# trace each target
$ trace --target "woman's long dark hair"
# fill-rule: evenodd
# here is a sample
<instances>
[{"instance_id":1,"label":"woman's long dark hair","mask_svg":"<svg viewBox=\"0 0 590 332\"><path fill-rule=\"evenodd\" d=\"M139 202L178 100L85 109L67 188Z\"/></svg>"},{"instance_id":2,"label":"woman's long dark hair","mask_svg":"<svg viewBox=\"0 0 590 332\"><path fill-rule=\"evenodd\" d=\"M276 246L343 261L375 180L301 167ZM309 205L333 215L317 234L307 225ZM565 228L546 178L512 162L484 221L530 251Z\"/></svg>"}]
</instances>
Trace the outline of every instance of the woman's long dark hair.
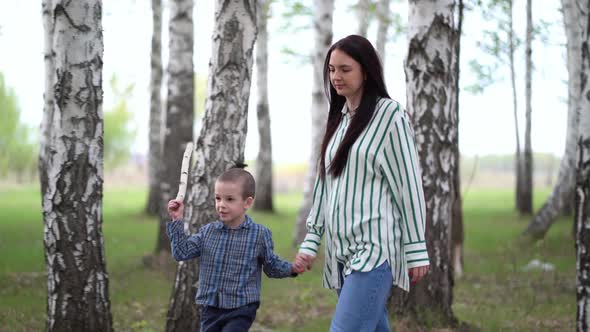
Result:
<instances>
[{"instance_id":1,"label":"woman's long dark hair","mask_svg":"<svg viewBox=\"0 0 590 332\"><path fill-rule=\"evenodd\" d=\"M332 52L337 49L347 54L360 64L365 78L361 101L341 142L329 166L328 172L336 177L342 173L347 161L350 149L352 145L369 123L373 115L379 97L389 97L383 77L382 66L378 55L371 43L364 37L357 35L350 35L334 43L327 53L324 64L323 75L325 92L330 104L326 129L322 144L319 162L320 166L319 173L323 180L325 176L325 157L328 143L335 132L343 116L341 111L346 101L345 97L338 95L330 81L329 72L329 62Z\"/></svg>"}]
</instances>

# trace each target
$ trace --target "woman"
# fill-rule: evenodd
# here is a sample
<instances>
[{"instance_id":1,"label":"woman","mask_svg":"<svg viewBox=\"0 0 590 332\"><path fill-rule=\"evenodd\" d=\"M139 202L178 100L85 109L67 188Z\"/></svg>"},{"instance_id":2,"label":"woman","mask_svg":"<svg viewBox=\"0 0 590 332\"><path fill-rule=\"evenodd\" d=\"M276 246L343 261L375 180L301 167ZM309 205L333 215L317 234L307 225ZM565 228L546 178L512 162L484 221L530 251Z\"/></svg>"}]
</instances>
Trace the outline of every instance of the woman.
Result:
<instances>
[{"instance_id":1,"label":"woman","mask_svg":"<svg viewBox=\"0 0 590 332\"><path fill-rule=\"evenodd\" d=\"M428 271L429 262L424 233L425 225L425 204L413 131L408 116L398 103L390 99L385 86L382 68L376 51L367 39L355 34L337 41L328 51L324 66L324 85L330 103L328 121L321 148L318 176L314 188L313 205L307 220L307 234L296 257L296 264L311 267L319 248L322 236L326 235L325 260L323 286L337 290L339 298L329 331L389 331L386 304L392 285L397 285L408 292L410 283L418 282Z\"/></svg>"}]
</instances>

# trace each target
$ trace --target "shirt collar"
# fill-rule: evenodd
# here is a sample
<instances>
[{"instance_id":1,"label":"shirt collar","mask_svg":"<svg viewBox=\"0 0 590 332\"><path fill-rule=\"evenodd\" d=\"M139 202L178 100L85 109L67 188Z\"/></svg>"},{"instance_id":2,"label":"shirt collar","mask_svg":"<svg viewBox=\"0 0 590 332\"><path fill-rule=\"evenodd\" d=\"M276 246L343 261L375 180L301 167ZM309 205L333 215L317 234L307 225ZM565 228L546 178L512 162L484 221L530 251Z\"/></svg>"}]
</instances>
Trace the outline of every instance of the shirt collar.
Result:
<instances>
[{"instance_id":1,"label":"shirt collar","mask_svg":"<svg viewBox=\"0 0 590 332\"><path fill-rule=\"evenodd\" d=\"M343 114L348 114L349 112L348 108L345 102L344 105L341 111Z\"/></svg>"},{"instance_id":2,"label":"shirt collar","mask_svg":"<svg viewBox=\"0 0 590 332\"><path fill-rule=\"evenodd\" d=\"M245 215L245 221L236 228L238 229L245 228L249 228L250 226L253 222L251 218L247 215ZM222 221L218 220L217 219L215 226L216 229L229 229Z\"/></svg>"}]
</instances>

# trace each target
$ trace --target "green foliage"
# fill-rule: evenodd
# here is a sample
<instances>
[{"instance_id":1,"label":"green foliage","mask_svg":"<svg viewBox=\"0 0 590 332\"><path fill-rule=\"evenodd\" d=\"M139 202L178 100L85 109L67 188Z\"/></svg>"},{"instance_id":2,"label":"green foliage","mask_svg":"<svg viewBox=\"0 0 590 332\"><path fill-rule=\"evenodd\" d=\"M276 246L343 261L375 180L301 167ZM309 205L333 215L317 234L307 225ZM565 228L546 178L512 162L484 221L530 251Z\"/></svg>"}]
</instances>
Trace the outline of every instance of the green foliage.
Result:
<instances>
[{"instance_id":1,"label":"green foliage","mask_svg":"<svg viewBox=\"0 0 590 332\"><path fill-rule=\"evenodd\" d=\"M278 31L282 34L297 34L311 29L313 25L313 3L309 0L284 0L282 3L284 10L281 15L282 16L281 25ZM287 62L290 61L295 60L297 65L302 65L307 64L312 60L308 50L303 50L283 45L281 48L281 53L285 56L283 61Z\"/></svg>"},{"instance_id":2,"label":"green foliage","mask_svg":"<svg viewBox=\"0 0 590 332\"><path fill-rule=\"evenodd\" d=\"M132 94L134 86L131 84L127 86L122 90L119 88L116 76L113 76L110 81L110 85L114 96L114 106L109 110L104 112L104 160L105 168L110 169L115 168L129 161L131 145L136 135L136 130L131 123L133 116L128 109L128 99Z\"/></svg>"},{"instance_id":3,"label":"green foliage","mask_svg":"<svg viewBox=\"0 0 590 332\"><path fill-rule=\"evenodd\" d=\"M487 66L483 65L473 58L469 63L470 68L477 78L477 83L471 84L465 87L465 90L473 94L482 94L485 89L489 86L494 83L494 73L496 68L492 68L491 66Z\"/></svg>"},{"instance_id":4,"label":"green foliage","mask_svg":"<svg viewBox=\"0 0 590 332\"><path fill-rule=\"evenodd\" d=\"M407 35L407 28L405 22L399 12L390 12L390 29L388 41L391 42L396 42L399 37Z\"/></svg>"},{"instance_id":5,"label":"green foliage","mask_svg":"<svg viewBox=\"0 0 590 332\"><path fill-rule=\"evenodd\" d=\"M0 72L0 117L2 120L0 122L0 177L4 177L10 174L15 174L18 180L22 180L25 175L32 177L35 173L37 162L36 164L37 146L31 143L33 134L33 129L22 123L20 118L21 112L15 92L6 83L3 74Z\"/></svg>"},{"instance_id":6,"label":"green foliage","mask_svg":"<svg viewBox=\"0 0 590 332\"><path fill-rule=\"evenodd\" d=\"M292 24L288 21L293 18L302 16L307 17L311 17L313 14L312 7L313 3L309 0L284 0L283 4L286 8L285 12L281 15L285 20L286 25Z\"/></svg>"},{"instance_id":7,"label":"green foliage","mask_svg":"<svg viewBox=\"0 0 590 332\"><path fill-rule=\"evenodd\" d=\"M205 112L205 107L207 87L207 83L208 81L206 75L202 75L195 73L194 76L194 83L195 87L194 92L195 93L194 98L194 118L197 119L201 118Z\"/></svg>"},{"instance_id":8,"label":"green foliage","mask_svg":"<svg viewBox=\"0 0 590 332\"><path fill-rule=\"evenodd\" d=\"M479 0L466 7L473 11L477 7L486 21L493 26L483 29L483 37L478 40L477 45L487 57L480 57L470 60L470 67L476 77L476 81L468 85L465 89L469 92L475 94L480 94L490 85L503 79L501 72L497 70L502 66L509 65L510 57L510 45L512 41L515 53L522 43L521 39L510 25L510 21L512 14L510 10L514 0L489 0L485 1Z\"/></svg>"}]
</instances>

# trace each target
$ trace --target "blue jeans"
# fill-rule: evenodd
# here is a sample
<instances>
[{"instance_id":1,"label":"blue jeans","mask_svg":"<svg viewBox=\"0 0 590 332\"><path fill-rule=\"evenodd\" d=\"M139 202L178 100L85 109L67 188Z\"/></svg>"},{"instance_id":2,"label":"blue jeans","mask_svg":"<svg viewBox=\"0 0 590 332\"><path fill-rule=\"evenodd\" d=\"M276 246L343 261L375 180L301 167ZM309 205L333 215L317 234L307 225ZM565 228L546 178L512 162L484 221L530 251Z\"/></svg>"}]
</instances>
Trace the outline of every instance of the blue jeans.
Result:
<instances>
[{"instance_id":1,"label":"blue jeans","mask_svg":"<svg viewBox=\"0 0 590 332\"><path fill-rule=\"evenodd\" d=\"M330 327L330 332L389 332L388 316L386 308L386 303L392 287L392 276L389 264L386 262L372 271L366 272L362 272L354 271L345 278L341 289L337 291L339 297L335 312Z\"/></svg>"},{"instance_id":2,"label":"blue jeans","mask_svg":"<svg viewBox=\"0 0 590 332\"><path fill-rule=\"evenodd\" d=\"M251 326L255 318L257 310L259 306L259 302L255 302L233 309L226 309L209 306L202 306L201 317L201 332L247 332Z\"/></svg>"}]
</instances>

